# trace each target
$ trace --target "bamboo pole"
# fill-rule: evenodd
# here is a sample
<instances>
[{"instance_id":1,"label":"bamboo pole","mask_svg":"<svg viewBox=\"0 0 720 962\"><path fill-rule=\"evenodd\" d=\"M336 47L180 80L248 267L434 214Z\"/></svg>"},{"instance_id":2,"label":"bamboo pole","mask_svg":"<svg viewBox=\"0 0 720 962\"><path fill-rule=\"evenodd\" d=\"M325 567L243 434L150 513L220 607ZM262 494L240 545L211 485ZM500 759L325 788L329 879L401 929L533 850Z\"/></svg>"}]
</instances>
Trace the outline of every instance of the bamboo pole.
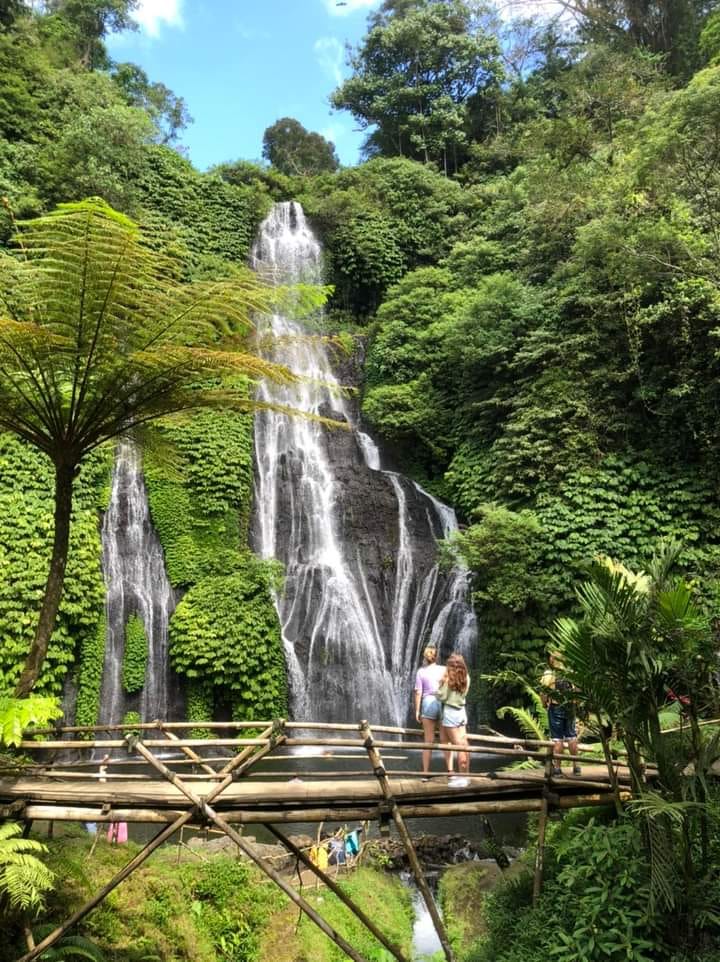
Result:
<instances>
[{"instance_id":1,"label":"bamboo pole","mask_svg":"<svg viewBox=\"0 0 720 962\"><path fill-rule=\"evenodd\" d=\"M540 896L542 885L544 867L545 841L546 827L548 815L548 799L553 779L553 770L555 763L554 747L546 749L546 757L544 769L544 792L541 803L536 850L535 867L533 883L533 903L536 903Z\"/></svg>"},{"instance_id":2,"label":"bamboo pole","mask_svg":"<svg viewBox=\"0 0 720 962\"><path fill-rule=\"evenodd\" d=\"M18 962L31 962L60 939L70 928L92 911L115 888L149 857L161 844L194 817L198 809L194 807L179 815L172 823L162 830L94 896L79 909L64 923L59 926L44 939L30 952L21 958ZM253 763L243 751L230 761L223 771L225 779L213 787L207 797L210 801L219 796L232 781L234 771ZM274 725L266 730L270 736L274 730Z\"/></svg>"},{"instance_id":3,"label":"bamboo pole","mask_svg":"<svg viewBox=\"0 0 720 962\"><path fill-rule=\"evenodd\" d=\"M271 832L292 854L318 877L353 913L388 951L400 962L410 962L399 947L390 941L364 912L329 875L312 862L305 852L297 846L287 837L270 823L266 823L265 828Z\"/></svg>"},{"instance_id":4,"label":"bamboo pole","mask_svg":"<svg viewBox=\"0 0 720 962\"><path fill-rule=\"evenodd\" d=\"M544 859L545 837L548 812L548 802L547 798L543 798L541 802L535 863L535 867L533 883L533 903L536 903L539 898L542 886L544 866Z\"/></svg>"},{"instance_id":5,"label":"bamboo pole","mask_svg":"<svg viewBox=\"0 0 720 962\"><path fill-rule=\"evenodd\" d=\"M166 824L184 814L177 809L115 808L105 811L100 807L57 805L47 804L27 805L22 816L37 821L100 822L124 821L129 823ZM223 811L224 820L234 824L302 823L326 821L335 822L377 820L385 809L383 805L330 808ZM418 804L409 805L398 803L398 807L403 818L418 818L517 813L528 813L541 810L542 798L525 798L472 802L459 802L450 800L446 803ZM613 804L614 796L609 791L590 794L560 796L557 807L565 810L580 807L590 807ZM626 802L632 797L629 791L621 792L621 801ZM6 817L4 808L0 807L0 817Z\"/></svg>"},{"instance_id":6,"label":"bamboo pole","mask_svg":"<svg viewBox=\"0 0 720 962\"><path fill-rule=\"evenodd\" d=\"M192 817L193 811L189 810L161 831L97 893L68 919L47 936L29 952L20 958L17 962L31 962L53 945L73 926L87 915L101 902L126 878L137 868L165 841L169 838Z\"/></svg>"},{"instance_id":7,"label":"bamboo pole","mask_svg":"<svg viewBox=\"0 0 720 962\"><path fill-rule=\"evenodd\" d=\"M390 787L380 754L373 739L372 732L367 721L363 720L359 726L370 763L377 778L399 833L417 884L425 902L442 946L447 962L454 962L452 949L434 899L424 875L410 836Z\"/></svg>"},{"instance_id":8,"label":"bamboo pole","mask_svg":"<svg viewBox=\"0 0 720 962\"><path fill-rule=\"evenodd\" d=\"M125 748L127 744L124 739L108 739L99 741L79 740L58 740L42 742L23 740L18 747L27 750L47 750L54 751L70 749L92 750L98 748L106 749L113 748ZM196 739L179 739L173 747L202 747L210 745L220 747L254 746L267 744L267 739L259 738ZM146 744L159 749L168 748L168 741L164 739L147 739Z\"/></svg>"},{"instance_id":9,"label":"bamboo pole","mask_svg":"<svg viewBox=\"0 0 720 962\"><path fill-rule=\"evenodd\" d=\"M119 731L124 732L150 730L157 727L157 721L129 725L119 724L100 726L66 726L41 728L33 730L33 735L52 735L74 733L86 733ZM162 722L163 729L183 730L201 727L210 730L238 730L268 727L272 722L264 721L192 722L182 721ZM505 736L498 734L471 733L467 735L468 741L513 745L520 745L524 747L542 748L552 746L552 740ZM285 721L286 729L317 731L357 731L357 726L351 723ZM372 727L375 733L400 734L414 736L422 736L422 729L377 725ZM580 743L580 751L595 751L600 746L590 743ZM700 724L719 724L720 720L703 720ZM619 750L616 754L626 756L626 751ZM679 729L667 729L671 732Z\"/></svg>"},{"instance_id":10,"label":"bamboo pole","mask_svg":"<svg viewBox=\"0 0 720 962\"><path fill-rule=\"evenodd\" d=\"M218 773L190 748L182 745L181 749L188 759L192 759L195 762L208 774L215 778ZM159 729L172 741L177 743L181 740L176 736L172 730L166 728L164 724L158 720L156 723Z\"/></svg>"},{"instance_id":11,"label":"bamboo pole","mask_svg":"<svg viewBox=\"0 0 720 962\"><path fill-rule=\"evenodd\" d=\"M355 962L367 962L364 956L360 955L341 935L330 926L314 908L287 883L278 872L256 853L250 844L210 806L209 800L204 800L195 795L182 781L176 773L174 773L150 752L140 740L133 740L132 747L151 765L186 796L193 806L204 814L207 819L224 831L227 836L300 908L306 913L325 934Z\"/></svg>"}]
</instances>

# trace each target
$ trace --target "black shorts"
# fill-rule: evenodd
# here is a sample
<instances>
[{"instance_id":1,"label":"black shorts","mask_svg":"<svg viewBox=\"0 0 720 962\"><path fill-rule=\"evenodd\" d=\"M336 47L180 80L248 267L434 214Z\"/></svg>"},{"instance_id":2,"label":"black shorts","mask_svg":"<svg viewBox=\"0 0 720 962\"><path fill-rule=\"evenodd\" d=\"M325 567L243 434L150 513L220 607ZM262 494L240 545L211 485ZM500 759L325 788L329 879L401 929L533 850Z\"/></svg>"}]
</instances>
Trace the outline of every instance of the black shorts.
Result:
<instances>
[{"instance_id":1,"label":"black shorts","mask_svg":"<svg viewBox=\"0 0 720 962\"><path fill-rule=\"evenodd\" d=\"M574 712L569 710L566 706L560 705L550 705L548 709L548 715L551 738L554 740L574 740L577 736Z\"/></svg>"}]
</instances>

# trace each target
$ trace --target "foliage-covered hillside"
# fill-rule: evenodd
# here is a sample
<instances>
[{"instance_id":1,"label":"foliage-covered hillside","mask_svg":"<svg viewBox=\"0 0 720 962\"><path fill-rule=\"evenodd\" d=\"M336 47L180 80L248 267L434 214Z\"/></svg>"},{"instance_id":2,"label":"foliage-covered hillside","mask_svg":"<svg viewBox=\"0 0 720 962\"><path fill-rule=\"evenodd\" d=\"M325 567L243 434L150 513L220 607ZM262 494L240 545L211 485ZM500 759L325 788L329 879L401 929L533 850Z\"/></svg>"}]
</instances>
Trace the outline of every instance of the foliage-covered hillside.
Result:
<instances>
[{"instance_id":1,"label":"foliage-covered hillside","mask_svg":"<svg viewBox=\"0 0 720 962\"><path fill-rule=\"evenodd\" d=\"M715 601L718 570L718 322L720 315L718 256L720 77L717 13L685 3L661 41L651 8L633 33L634 8L617 24L609 5L579 6L581 30L563 35L564 26L499 25L505 68L495 62L495 85L486 83L481 97L462 94L455 80L459 62L470 54L458 31L478 37L489 29L487 17L448 24L440 56L424 50L421 70L376 58L380 38L395 50L413 30L428 28L428 11L470 11L472 4L386 3L371 17L369 34L352 61L355 74L334 96L335 102L377 125L366 143L370 162L309 186L307 203L325 237L337 306L362 316L369 339L362 413L414 475L456 506L470 527L454 546L476 571L476 598L485 631L480 658L490 671L509 665L534 674L552 617L572 604L573 583L598 551L641 564L658 536L676 534L685 542L684 565L703 580L707 604ZM420 133L423 111L434 114L441 95L453 100L455 113L447 121L445 146L458 141L458 174L447 178L441 152L427 165L395 155L405 153L390 136L393 124L407 132L416 158L438 140ZM385 115L393 83L409 92ZM363 87L363 102L350 95Z\"/></svg>"},{"instance_id":2,"label":"foliage-covered hillside","mask_svg":"<svg viewBox=\"0 0 720 962\"><path fill-rule=\"evenodd\" d=\"M9 240L13 218L20 219L48 211L58 202L98 195L141 222L159 252L171 254L184 280L209 278L224 272L228 263L245 263L258 224L270 205L267 188L258 178L245 185L197 172L173 145L188 118L183 101L134 65L111 62L102 41L107 31L127 26L133 4L80 2L38 4L10 3L0 31L0 191L6 199L0 214L0 239ZM245 718L282 713L286 705L284 660L269 585L273 576L247 549L247 528L252 494L252 419L246 414L208 412L163 429L175 452L167 462L149 454L146 472L153 518L163 544L170 580L182 597L172 627L173 663L186 681L190 717L204 718L217 709ZM47 570L52 530L52 469L44 457L3 434L0 477L0 555L4 567L0 621L0 687L13 687L32 636ZM60 694L69 668L78 686L76 713L78 724L93 724L97 717L105 643L99 521L108 501L112 450L101 449L75 483L76 497L67 581L61 613L39 687ZM145 631L131 619L126 630L125 689L130 694L144 685ZM217 670L214 678L205 670L211 662Z\"/></svg>"},{"instance_id":3,"label":"foliage-covered hillside","mask_svg":"<svg viewBox=\"0 0 720 962\"><path fill-rule=\"evenodd\" d=\"M331 97L368 130L365 164L335 172L331 146L287 117L268 127L264 154L278 169L239 161L200 175L173 147L188 116L181 99L132 65L112 63L102 41L132 4L56 0L33 14L23 2L9 4L0 43L0 181L16 217L43 211L58 201L97 193L152 228L158 246L180 254L188 277L209 276L225 260L244 260L257 224L273 199L299 198L324 239L332 323L367 335L363 416L410 473L453 504L469 527L454 546L472 566L484 635L481 657L489 670L511 665L534 673L552 617L572 606L572 583L598 550L639 564L659 535L677 534L686 542L683 564L702 580L708 605L717 595L717 424L718 234L719 22L713 4L687 0L670 8L578 4L573 21L510 23L465 0L386 0L370 17L367 35L351 58L351 76ZM198 554L198 523L191 512L181 533L173 507L192 499L186 486L205 483L200 469L180 484L153 469L149 475L153 509L175 586L192 590L179 612L205 609L207 580L222 575ZM242 461L237 490L228 493L211 526L218 545L234 529L241 545L249 504L248 461ZM249 424L214 422L209 431L215 442L249 458ZM200 423L184 434L189 463L197 463L207 439ZM222 576L250 578L256 575L234 562ZM213 583L212 604L236 592ZM92 4L105 15L87 19Z\"/></svg>"}]
</instances>

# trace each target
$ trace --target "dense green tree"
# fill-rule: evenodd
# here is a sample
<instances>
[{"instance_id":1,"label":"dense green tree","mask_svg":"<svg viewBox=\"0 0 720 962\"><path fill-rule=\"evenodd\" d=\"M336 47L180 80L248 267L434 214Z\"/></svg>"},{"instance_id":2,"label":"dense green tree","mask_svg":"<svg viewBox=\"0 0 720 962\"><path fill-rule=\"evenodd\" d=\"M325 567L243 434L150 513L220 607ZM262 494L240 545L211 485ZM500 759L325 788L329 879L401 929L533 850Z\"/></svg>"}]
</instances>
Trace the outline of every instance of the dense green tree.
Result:
<instances>
[{"instance_id":1,"label":"dense green tree","mask_svg":"<svg viewBox=\"0 0 720 962\"><path fill-rule=\"evenodd\" d=\"M103 68L108 65L107 55L103 42L108 33L126 30L137 30L138 26L132 15L139 5L139 0L48 0L47 8L50 13L58 15L71 24L76 34L77 50L80 62L87 69Z\"/></svg>"},{"instance_id":2,"label":"dense green tree","mask_svg":"<svg viewBox=\"0 0 720 962\"><path fill-rule=\"evenodd\" d=\"M318 177L301 196L306 209L320 230L327 246L328 280L335 285L334 304L365 317L376 309L389 287L409 269L436 261L464 227L466 201L458 184L429 167L404 158L383 159L377 158L356 168L341 171L331 179Z\"/></svg>"},{"instance_id":3,"label":"dense green tree","mask_svg":"<svg viewBox=\"0 0 720 962\"><path fill-rule=\"evenodd\" d=\"M4 28L11 27L19 15L27 10L24 0L0 0L0 26Z\"/></svg>"},{"instance_id":4,"label":"dense green tree","mask_svg":"<svg viewBox=\"0 0 720 962\"><path fill-rule=\"evenodd\" d=\"M583 32L593 40L616 45L622 49L632 45L662 56L671 73L686 77L699 66L698 41L707 16L717 7L716 0L684 0L641 2L634 0L572 0L567 6L575 15Z\"/></svg>"},{"instance_id":5,"label":"dense green tree","mask_svg":"<svg viewBox=\"0 0 720 962\"><path fill-rule=\"evenodd\" d=\"M126 98L129 106L143 108L152 119L158 130L157 140L163 144L174 143L180 134L192 121L185 101L176 95L163 83L150 81L145 71L134 63L114 63L110 74Z\"/></svg>"},{"instance_id":6,"label":"dense green tree","mask_svg":"<svg viewBox=\"0 0 720 962\"><path fill-rule=\"evenodd\" d=\"M414 0L408 4L387 0L369 20L369 29L360 46L349 58L353 74L333 92L331 102L335 108L349 110L364 130L370 130L365 146L366 153L390 156L407 156L426 161L433 160L448 170L456 170L466 141L472 102L495 97L502 73L497 42L475 22L470 4L462 0Z\"/></svg>"},{"instance_id":7,"label":"dense green tree","mask_svg":"<svg viewBox=\"0 0 720 962\"><path fill-rule=\"evenodd\" d=\"M145 426L161 417L202 407L249 408L246 386L237 387L238 374L292 379L290 372L259 359L248 349L249 313L268 303L254 276L243 269L221 279L185 284L172 280L177 270L172 259L151 251L135 224L99 201L62 206L55 214L25 224L18 237L19 256L3 255L0 295L0 365L3 376L0 388L0 425L42 451L53 463L55 474L54 548L35 637L17 688L18 695L26 694L34 687L46 655L63 590L75 475L88 453L106 441ZM212 387L205 381L212 372Z\"/></svg>"},{"instance_id":8,"label":"dense green tree","mask_svg":"<svg viewBox=\"0 0 720 962\"><path fill-rule=\"evenodd\" d=\"M262 157L281 173L292 176L318 174L335 171L339 165L334 145L319 134L308 130L295 118L283 117L266 129L263 135Z\"/></svg>"}]
</instances>

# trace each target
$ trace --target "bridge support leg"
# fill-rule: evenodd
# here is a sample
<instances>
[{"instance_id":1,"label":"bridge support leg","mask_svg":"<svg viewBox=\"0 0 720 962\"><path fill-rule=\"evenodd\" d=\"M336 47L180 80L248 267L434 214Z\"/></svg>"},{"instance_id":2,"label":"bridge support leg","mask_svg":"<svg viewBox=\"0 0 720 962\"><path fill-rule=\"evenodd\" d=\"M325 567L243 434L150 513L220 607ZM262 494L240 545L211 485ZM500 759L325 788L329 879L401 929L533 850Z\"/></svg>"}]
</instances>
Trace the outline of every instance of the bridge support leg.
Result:
<instances>
[{"instance_id":1,"label":"bridge support leg","mask_svg":"<svg viewBox=\"0 0 720 962\"><path fill-rule=\"evenodd\" d=\"M131 874L162 844L184 825L193 819L200 809L194 806L161 831L96 894L67 920L39 943L29 952L20 958L17 962L32 962L58 941L71 928L85 917L99 904L126 878ZM258 751L257 746L249 746L232 759L223 769L221 773L227 777L215 785L208 795L206 800L213 800L232 782L234 773L249 767L260 757L270 751L274 745L274 740L270 746L263 746ZM271 737L275 726L269 726L261 737Z\"/></svg>"},{"instance_id":2,"label":"bridge support leg","mask_svg":"<svg viewBox=\"0 0 720 962\"><path fill-rule=\"evenodd\" d=\"M539 899L542 887L544 868L544 859L545 837L548 814L548 799L546 797L542 799L542 806L539 817L538 832L534 874L532 899L534 904Z\"/></svg>"},{"instance_id":3,"label":"bridge support leg","mask_svg":"<svg viewBox=\"0 0 720 962\"><path fill-rule=\"evenodd\" d=\"M181 779L150 752L140 741L134 740L133 745L136 751L153 767L185 795L192 804L211 822L222 831L300 908L304 911L319 928L347 955L356 962L369 962L365 957L359 954L348 942L323 919L321 915L280 876L278 872L256 853L252 847L226 820L210 806L209 802L221 792L211 793L204 801L183 783ZM223 788L227 787L225 783L221 783Z\"/></svg>"},{"instance_id":4,"label":"bridge support leg","mask_svg":"<svg viewBox=\"0 0 720 962\"><path fill-rule=\"evenodd\" d=\"M375 937L393 956L399 962L409 962L406 956L404 956L400 948L391 942L387 938L372 921L328 874L314 864L310 858L288 838L271 824L265 824L265 828L271 832L292 854L318 877L350 910Z\"/></svg>"},{"instance_id":5,"label":"bridge support leg","mask_svg":"<svg viewBox=\"0 0 720 962\"><path fill-rule=\"evenodd\" d=\"M436 904L415 851L412 840L391 790L388 778L379 752L374 743L371 730L367 721L361 721L359 728L363 736L363 744L368 754L369 759L391 813L404 847L419 890L421 892L444 952L447 962L454 962L453 952Z\"/></svg>"}]
</instances>

